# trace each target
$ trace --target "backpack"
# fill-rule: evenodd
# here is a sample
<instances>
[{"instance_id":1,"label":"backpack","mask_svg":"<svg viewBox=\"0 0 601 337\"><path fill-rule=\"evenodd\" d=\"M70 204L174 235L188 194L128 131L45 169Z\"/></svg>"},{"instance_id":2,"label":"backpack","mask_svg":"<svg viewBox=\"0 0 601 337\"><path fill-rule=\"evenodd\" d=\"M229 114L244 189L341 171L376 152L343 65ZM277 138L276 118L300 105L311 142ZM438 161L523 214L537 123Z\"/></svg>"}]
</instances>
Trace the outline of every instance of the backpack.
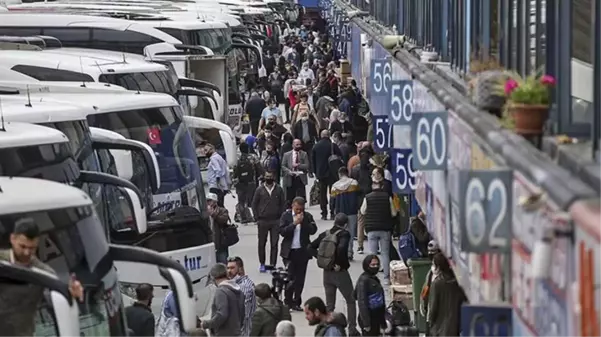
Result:
<instances>
[{"instance_id":1,"label":"backpack","mask_svg":"<svg viewBox=\"0 0 601 337\"><path fill-rule=\"evenodd\" d=\"M399 254L405 263L406 264L409 259L422 257L421 252L417 248L414 235L409 228L405 233L401 235L399 239L398 248Z\"/></svg>"},{"instance_id":2,"label":"backpack","mask_svg":"<svg viewBox=\"0 0 601 337\"><path fill-rule=\"evenodd\" d=\"M248 156L243 156L238 164L236 172L236 177L239 183L250 183L255 181L255 165Z\"/></svg>"},{"instance_id":3,"label":"backpack","mask_svg":"<svg viewBox=\"0 0 601 337\"><path fill-rule=\"evenodd\" d=\"M410 326L412 323L411 318L411 314L408 307L403 301L397 300L393 300L388 307L388 312L390 316L390 320L393 327L406 326Z\"/></svg>"},{"instance_id":4,"label":"backpack","mask_svg":"<svg viewBox=\"0 0 601 337\"><path fill-rule=\"evenodd\" d=\"M334 267L337 246L338 244L338 234L343 230L337 230L332 234L329 230L324 238L320 242L317 253L317 266L325 270L332 270Z\"/></svg>"}]
</instances>

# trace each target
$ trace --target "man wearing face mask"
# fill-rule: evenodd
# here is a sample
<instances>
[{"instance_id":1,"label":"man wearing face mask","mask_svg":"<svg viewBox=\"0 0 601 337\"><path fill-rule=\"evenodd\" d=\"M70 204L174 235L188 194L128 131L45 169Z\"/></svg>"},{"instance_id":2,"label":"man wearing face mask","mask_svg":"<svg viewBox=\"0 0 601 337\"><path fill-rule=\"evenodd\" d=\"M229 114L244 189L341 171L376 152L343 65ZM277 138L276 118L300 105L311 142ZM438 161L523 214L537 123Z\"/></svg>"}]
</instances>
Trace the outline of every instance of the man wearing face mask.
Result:
<instances>
[{"instance_id":1,"label":"man wearing face mask","mask_svg":"<svg viewBox=\"0 0 601 337\"><path fill-rule=\"evenodd\" d=\"M229 253L229 248L224 241L223 230L229 225L228 223L230 218L227 209L218 205L218 196L214 193L208 193L206 197L208 214L213 220L213 224L212 228L213 234L213 238L216 254L216 261L222 263L226 263Z\"/></svg>"},{"instance_id":2,"label":"man wearing face mask","mask_svg":"<svg viewBox=\"0 0 601 337\"><path fill-rule=\"evenodd\" d=\"M256 189L252 202L252 208L257 220L258 232L258 252L260 265L259 270L262 273L266 272L265 262L266 258L266 252L265 247L269 235L270 245L270 265L274 267L277 263L277 259L279 235L279 221L281 214L283 214L286 208L286 200L284 190L275 182L275 172L268 171L264 175L264 183Z\"/></svg>"},{"instance_id":3,"label":"man wearing face mask","mask_svg":"<svg viewBox=\"0 0 601 337\"><path fill-rule=\"evenodd\" d=\"M349 122L347 114L341 110L338 116L337 120L331 121L330 128L330 133L334 134L335 132L339 132L344 140L353 132L353 128L351 123Z\"/></svg>"},{"instance_id":4,"label":"man wearing face mask","mask_svg":"<svg viewBox=\"0 0 601 337\"><path fill-rule=\"evenodd\" d=\"M299 73L298 76L298 80L301 84L305 84L306 86L306 80L309 79L312 81L315 80L315 74L314 74L312 69L310 69L309 64L310 63L307 62L303 63L302 68Z\"/></svg>"},{"instance_id":5,"label":"man wearing face mask","mask_svg":"<svg viewBox=\"0 0 601 337\"><path fill-rule=\"evenodd\" d=\"M381 330L386 328L385 314L386 312L386 304L384 290L377 275L380 269L380 261L377 255L367 255L363 262L363 272L357 281L354 292L359 310L359 325L362 327L362 336L381 336Z\"/></svg>"},{"instance_id":6,"label":"man wearing face mask","mask_svg":"<svg viewBox=\"0 0 601 337\"><path fill-rule=\"evenodd\" d=\"M273 144L275 146L276 150L279 148L280 144L280 138L278 137L274 134L272 125L267 124L259 134L257 141L257 149L261 152L265 150L266 148L266 144L269 142Z\"/></svg>"},{"instance_id":7,"label":"man wearing face mask","mask_svg":"<svg viewBox=\"0 0 601 337\"><path fill-rule=\"evenodd\" d=\"M260 128L262 129L267 121L268 123L273 115L273 123L271 123L271 126L274 127L276 123L282 123L282 115L280 110L278 107L274 99L266 101L268 102L268 106L263 110L260 122Z\"/></svg>"},{"instance_id":8,"label":"man wearing face mask","mask_svg":"<svg viewBox=\"0 0 601 337\"><path fill-rule=\"evenodd\" d=\"M300 139L295 139L293 142L293 150L285 153L282 159L283 187L285 187L287 203L289 205L295 197L306 197L306 186L308 182L307 176L310 166L309 156L306 152L302 150L302 143Z\"/></svg>"},{"instance_id":9,"label":"man wearing face mask","mask_svg":"<svg viewBox=\"0 0 601 337\"><path fill-rule=\"evenodd\" d=\"M426 278L420 294L420 305L419 309L422 316L427 317L428 303L429 290L431 285L433 275L432 270L429 270L426 276ZM432 261L435 255L441 253L438 245L435 240L431 240L428 244L427 251L427 257Z\"/></svg>"},{"instance_id":10,"label":"man wearing face mask","mask_svg":"<svg viewBox=\"0 0 601 337\"><path fill-rule=\"evenodd\" d=\"M209 163L207 167L207 184L209 188L209 192L214 193L218 196L218 203L222 208L224 205L224 197L228 192L232 183L229 172L229 168L227 162L215 151L215 147L211 144L205 144L205 150L206 156L209 157Z\"/></svg>"}]
</instances>

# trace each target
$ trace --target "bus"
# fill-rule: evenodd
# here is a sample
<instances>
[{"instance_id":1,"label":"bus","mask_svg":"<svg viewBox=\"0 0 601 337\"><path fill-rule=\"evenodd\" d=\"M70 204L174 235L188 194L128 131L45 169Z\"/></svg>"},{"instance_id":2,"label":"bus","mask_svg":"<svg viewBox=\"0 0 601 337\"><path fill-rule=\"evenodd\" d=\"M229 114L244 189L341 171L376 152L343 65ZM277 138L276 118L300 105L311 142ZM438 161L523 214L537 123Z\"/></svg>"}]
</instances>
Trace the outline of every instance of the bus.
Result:
<instances>
[{"instance_id":1,"label":"bus","mask_svg":"<svg viewBox=\"0 0 601 337\"><path fill-rule=\"evenodd\" d=\"M65 306L59 304L55 309L56 296L53 301L42 301L38 306L35 319L35 336L47 336L67 332L71 335L92 336L125 336L127 331L122 300L119 289L118 278L119 264L139 264L145 267L149 278L165 275L176 297L182 326L185 331L190 331L196 327L197 319L191 308L193 296L191 292L191 283L183 267L178 263L151 251L144 249L108 244L103 234L102 227L89 196L81 190L67 185L41 179L25 178L0 177L0 248L10 248L9 238L16 222L25 220L35 222L41 231L40 244L37 253L38 259L52 267L60 281L67 282L73 274L84 286L84 301L77 304L79 311L77 324L71 325L71 330L79 325L79 331L65 331L71 322L59 318L66 316Z\"/></svg>"}]
</instances>

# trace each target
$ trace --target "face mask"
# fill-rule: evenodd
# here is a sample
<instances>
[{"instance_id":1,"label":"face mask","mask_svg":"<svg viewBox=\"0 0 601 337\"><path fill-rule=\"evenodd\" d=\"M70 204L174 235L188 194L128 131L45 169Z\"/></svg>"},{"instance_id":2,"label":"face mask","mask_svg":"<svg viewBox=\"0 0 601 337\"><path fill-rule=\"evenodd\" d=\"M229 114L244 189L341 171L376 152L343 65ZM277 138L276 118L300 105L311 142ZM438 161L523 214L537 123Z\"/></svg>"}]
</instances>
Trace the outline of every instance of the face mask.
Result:
<instances>
[{"instance_id":1,"label":"face mask","mask_svg":"<svg viewBox=\"0 0 601 337\"><path fill-rule=\"evenodd\" d=\"M307 121L308 119L308 117L301 117L302 122L303 121Z\"/></svg>"},{"instance_id":2,"label":"face mask","mask_svg":"<svg viewBox=\"0 0 601 337\"><path fill-rule=\"evenodd\" d=\"M274 178L265 178L265 183L268 185L272 185L274 182Z\"/></svg>"},{"instance_id":3,"label":"face mask","mask_svg":"<svg viewBox=\"0 0 601 337\"><path fill-rule=\"evenodd\" d=\"M299 151L303 148L300 146L296 147L294 149L295 151Z\"/></svg>"},{"instance_id":4,"label":"face mask","mask_svg":"<svg viewBox=\"0 0 601 337\"><path fill-rule=\"evenodd\" d=\"M342 123L344 123L346 120L346 118L338 118L338 121Z\"/></svg>"},{"instance_id":5,"label":"face mask","mask_svg":"<svg viewBox=\"0 0 601 337\"><path fill-rule=\"evenodd\" d=\"M265 135L266 137L270 137L271 135L271 133L267 133L266 131Z\"/></svg>"},{"instance_id":6,"label":"face mask","mask_svg":"<svg viewBox=\"0 0 601 337\"><path fill-rule=\"evenodd\" d=\"M433 265L432 264L431 269L432 274L437 275L438 273L438 268L437 270L436 266Z\"/></svg>"},{"instance_id":7,"label":"face mask","mask_svg":"<svg viewBox=\"0 0 601 337\"><path fill-rule=\"evenodd\" d=\"M367 272L373 275L376 275L379 271L379 266L375 267L369 266L367 271L369 271Z\"/></svg>"}]
</instances>

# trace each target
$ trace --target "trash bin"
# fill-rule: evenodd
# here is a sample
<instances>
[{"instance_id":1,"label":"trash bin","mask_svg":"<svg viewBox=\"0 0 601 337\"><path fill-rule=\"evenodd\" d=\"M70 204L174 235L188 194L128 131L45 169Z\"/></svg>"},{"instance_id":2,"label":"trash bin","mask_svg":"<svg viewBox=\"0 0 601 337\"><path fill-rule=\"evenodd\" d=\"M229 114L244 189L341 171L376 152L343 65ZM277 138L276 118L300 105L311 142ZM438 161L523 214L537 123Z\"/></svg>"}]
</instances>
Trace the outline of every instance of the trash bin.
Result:
<instances>
[{"instance_id":1,"label":"trash bin","mask_svg":"<svg viewBox=\"0 0 601 337\"><path fill-rule=\"evenodd\" d=\"M428 272L431 268L431 260L428 258L417 258L413 259L409 259L408 264L411 269L412 277L413 298L414 310L414 321L416 326L420 333L426 333L427 329L426 322L426 318L421 315L419 309L421 291L426 278Z\"/></svg>"}]
</instances>

